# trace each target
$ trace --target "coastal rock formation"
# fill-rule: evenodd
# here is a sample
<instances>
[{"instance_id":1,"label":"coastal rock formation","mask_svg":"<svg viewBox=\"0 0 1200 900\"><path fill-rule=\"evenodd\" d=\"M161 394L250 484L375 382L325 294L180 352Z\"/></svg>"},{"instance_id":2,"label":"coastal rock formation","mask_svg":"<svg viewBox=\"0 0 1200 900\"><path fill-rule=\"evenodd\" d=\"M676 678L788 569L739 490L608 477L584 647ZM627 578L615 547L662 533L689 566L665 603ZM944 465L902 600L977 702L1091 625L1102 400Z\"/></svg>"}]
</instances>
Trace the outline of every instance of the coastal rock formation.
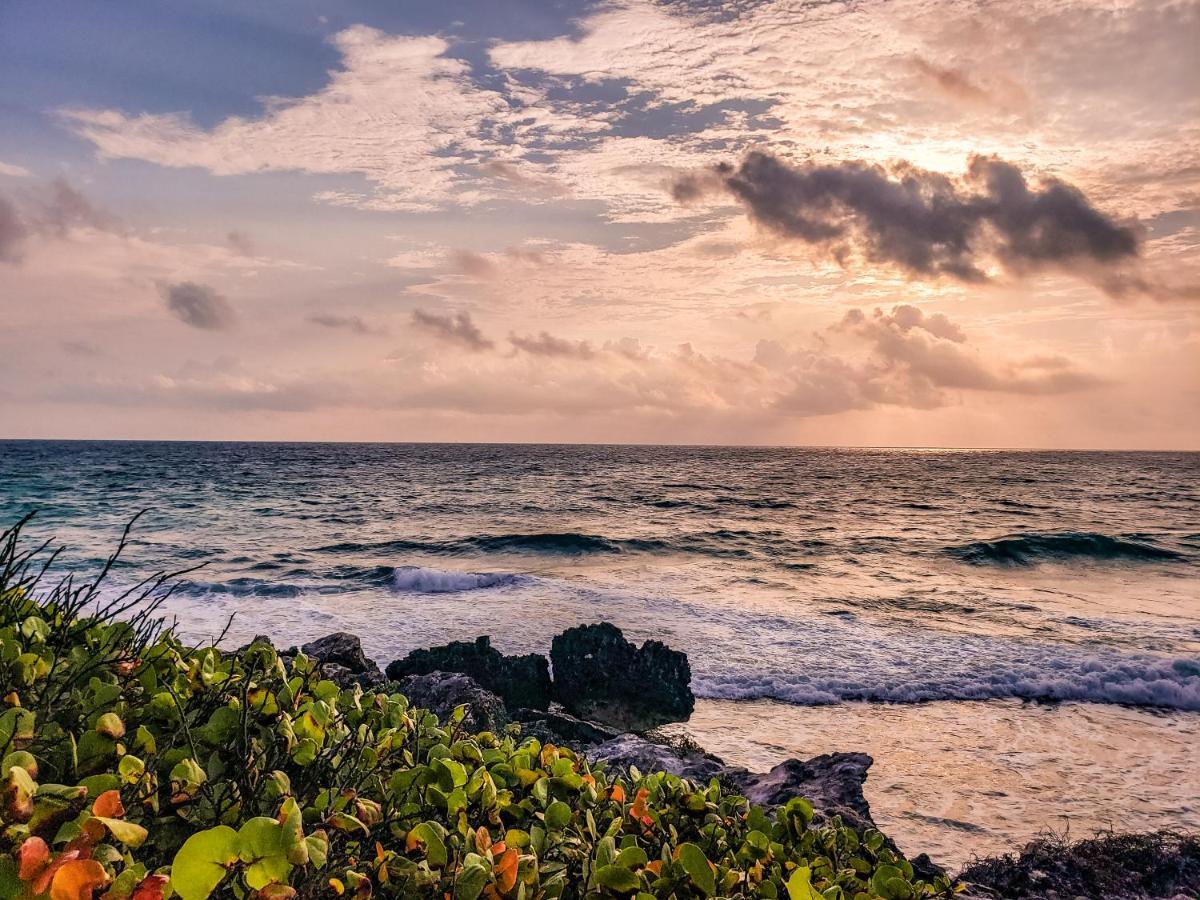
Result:
<instances>
[{"instance_id":1,"label":"coastal rock formation","mask_svg":"<svg viewBox=\"0 0 1200 900\"><path fill-rule=\"evenodd\" d=\"M640 649L625 639L620 629L610 623L573 627L553 639L551 652L555 698L573 715L607 724L624 731L644 731L663 724L687 719L694 708L694 697L690 689L691 672L686 654L657 641L646 641Z\"/></svg>"},{"instance_id":2,"label":"coastal rock formation","mask_svg":"<svg viewBox=\"0 0 1200 900\"><path fill-rule=\"evenodd\" d=\"M790 759L778 764L767 773L746 775L740 782L742 793L752 802L768 807L779 806L794 796L802 796L809 800L817 811L828 817L839 815L848 823L858 827L875 827L863 789L873 758L865 753L832 753L806 760Z\"/></svg>"},{"instance_id":3,"label":"coastal rock formation","mask_svg":"<svg viewBox=\"0 0 1200 900\"><path fill-rule=\"evenodd\" d=\"M505 656L490 646L490 637L482 636L472 642L458 641L425 650L415 650L402 659L394 661L386 667L387 679L398 681L409 675L428 674L435 671L463 673L471 677L483 687L499 695L509 708L548 709L551 697L551 686L547 659L541 655Z\"/></svg>"},{"instance_id":4,"label":"coastal rock formation","mask_svg":"<svg viewBox=\"0 0 1200 900\"><path fill-rule=\"evenodd\" d=\"M467 706L462 727L470 732L483 731L498 732L508 723L509 717L502 699L494 693L485 689L466 674L435 671L427 674L407 676L388 685L386 690L403 694L413 706L432 711L444 722L459 705Z\"/></svg>"},{"instance_id":5,"label":"coastal rock formation","mask_svg":"<svg viewBox=\"0 0 1200 900\"><path fill-rule=\"evenodd\" d=\"M618 737L618 732L597 723L579 719L566 713L556 703L548 710L517 709L512 712L512 720L521 723L521 734L535 736L542 742L581 748L603 743Z\"/></svg>"},{"instance_id":6,"label":"coastal rock formation","mask_svg":"<svg viewBox=\"0 0 1200 900\"><path fill-rule=\"evenodd\" d=\"M727 766L723 761L697 747L682 748L652 741L639 735L626 733L616 737L587 751L587 758L593 763L604 761L611 767L627 769L632 765L643 772L662 771L704 783L713 777L725 777L733 775L739 778L750 775L746 770Z\"/></svg>"},{"instance_id":7,"label":"coastal rock formation","mask_svg":"<svg viewBox=\"0 0 1200 900\"><path fill-rule=\"evenodd\" d=\"M304 644L300 649L304 654L320 662L323 676L344 688L357 683L365 688L377 686L385 680L378 666L364 655L360 639L355 635L345 632L337 632Z\"/></svg>"}]
</instances>

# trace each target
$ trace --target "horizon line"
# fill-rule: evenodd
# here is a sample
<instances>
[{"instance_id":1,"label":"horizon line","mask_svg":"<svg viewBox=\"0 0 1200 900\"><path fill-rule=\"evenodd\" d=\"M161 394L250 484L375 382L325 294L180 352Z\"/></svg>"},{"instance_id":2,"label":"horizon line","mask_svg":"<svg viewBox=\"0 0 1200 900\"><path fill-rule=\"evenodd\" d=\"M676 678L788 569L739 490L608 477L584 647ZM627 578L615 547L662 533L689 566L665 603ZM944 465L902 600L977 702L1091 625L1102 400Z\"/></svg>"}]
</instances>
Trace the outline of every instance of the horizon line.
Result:
<instances>
[{"instance_id":1,"label":"horizon line","mask_svg":"<svg viewBox=\"0 0 1200 900\"><path fill-rule=\"evenodd\" d=\"M1200 454L1200 448L1119 448L1020 446L972 446L861 444L791 444L773 443L751 444L721 443L674 443L578 441L361 440L326 440L207 438L93 438L63 437L0 437L0 444L15 443L210 444L315 445L427 446L588 447L670 449L823 450L868 450L926 452L1039 452L1127 454L1132 453L1183 454Z\"/></svg>"}]
</instances>

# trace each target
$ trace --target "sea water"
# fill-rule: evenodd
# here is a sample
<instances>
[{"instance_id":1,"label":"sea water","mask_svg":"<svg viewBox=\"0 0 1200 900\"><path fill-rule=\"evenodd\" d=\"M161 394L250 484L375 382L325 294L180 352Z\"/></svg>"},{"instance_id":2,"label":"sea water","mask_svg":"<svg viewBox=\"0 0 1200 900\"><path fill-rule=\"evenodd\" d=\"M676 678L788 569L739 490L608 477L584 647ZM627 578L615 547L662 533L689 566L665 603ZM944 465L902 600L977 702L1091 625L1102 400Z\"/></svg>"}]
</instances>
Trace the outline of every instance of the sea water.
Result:
<instances>
[{"instance_id":1,"label":"sea water","mask_svg":"<svg viewBox=\"0 0 1200 900\"><path fill-rule=\"evenodd\" d=\"M0 518L6 523L37 509L29 533L65 544L64 565L97 569L132 516L142 510L113 586L155 571L203 566L182 576L167 608L187 636L200 640L222 633L232 646L262 632L287 645L337 630L354 631L381 665L418 647L487 634L505 652L547 652L553 635L571 625L608 620L637 642L653 636L689 653L699 709L685 728L729 761L763 768L788 756L863 749L876 757L866 796L903 847L956 865L972 853L1006 849L1049 826L1080 834L1102 827L1200 826L1200 454L1154 453L488 445L53 442L0 442Z\"/></svg>"}]
</instances>

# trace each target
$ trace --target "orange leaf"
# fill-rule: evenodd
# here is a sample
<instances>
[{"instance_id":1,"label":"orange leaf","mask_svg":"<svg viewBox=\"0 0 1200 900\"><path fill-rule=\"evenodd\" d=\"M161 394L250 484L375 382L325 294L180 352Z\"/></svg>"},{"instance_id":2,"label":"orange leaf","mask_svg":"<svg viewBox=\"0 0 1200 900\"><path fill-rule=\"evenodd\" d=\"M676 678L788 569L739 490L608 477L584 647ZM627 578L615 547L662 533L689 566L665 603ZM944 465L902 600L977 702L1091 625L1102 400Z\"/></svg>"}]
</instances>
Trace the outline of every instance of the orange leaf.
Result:
<instances>
[{"instance_id":1,"label":"orange leaf","mask_svg":"<svg viewBox=\"0 0 1200 900\"><path fill-rule=\"evenodd\" d=\"M657 859L646 863L645 869L651 872L656 876L661 875L662 863L661 859Z\"/></svg>"},{"instance_id":2,"label":"orange leaf","mask_svg":"<svg viewBox=\"0 0 1200 900\"><path fill-rule=\"evenodd\" d=\"M494 858L498 857L505 853L506 849L506 845L504 841L498 841L491 847L491 851Z\"/></svg>"},{"instance_id":3,"label":"orange leaf","mask_svg":"<svg viewBox=\"0 0 1200 900\"><path fill-rule=\"evenodd\" d=\"M610 787L610 799L615 802L623 804L626 798L626 793L622 785L617 784Z\"/></svg>"},{"instance_id":4,"label":"orange leaf","mask_svg":"<svg viewBox=\"0 0 1200 900\"><path fill-rule=\"evenodd\" d=\"M267 885L257 892L256 896L265 900L287 900L296 896L297 892L294 888L289 885L277 883L273 883Z\"/></svg>"},{"instance_id":5,"label":"orange leaf","mask_svg":"<svg viewBox=\"0 0 1200 900\"><path fill-rule=\"evenodd\" d=\"M129 900L162 900L165 888L170 878L164 875L147 875L135 888Z\"/></svg>"},{"instance_id":6,"label":"orange leaf","mask_svg":"<svg viewBox=\"0 0 1200 900\"><path fill-rule=\"evenodd\" d=\"M65 850L70 851L77 851L76 855L86 857L91 855L93 847L104 839L106 832L104 824L95 818L89 818L82 823L80 833L66 845Z\"/></svg>"},{"instance_id":7,"label":"orange leaf","mask_svg":"<svg viewBox=\"0 0 1200 900\"><path fill-rule=\"evenodd\" d=\"M519 855L515 847L507 850L494 865L498 887L502 893L507 893L515 886L517 878Z\"/></svg>"},{"instance_id":8,"label":"orange leaf","mask_svg":"<svg viewBox=\"0 0 1200 900\"><path fill-rule=\"evenodd\" d=\"M119 792L115 789L103 792L98 796L93 804L92 811L93 815L110 818L120 818L126 813L121 801Z\"/></svg>"},{"instance_id":9,"label":"orange leaf","mask_svg":"<svg viewBox=\"0 0 1200 900\"><path fill-rule=\"evenodd\" d=\"M645 788L638 789L638 791L630 810L631 815L640 820L644 821L649 814L649 810L646 804L650 791Z\"/></svg>"},{"instance_id":10,"label":"orange leaf","mask_svg":"<svg viewBox=\"0 0 1200 900\"><path fill-rule=\"evenodd\" d=\"M50 887L51 900L91 900L95 889L108 883L109 876L101 865L94 860L73 859L62 866L55 874Z\"/></svg>"},{"instance_id":11,"label":"orange leaf","mask_svg":"<svg viewBox=\"0 0 1200 900\"><path fill-rule=\"evenodd\" d=\"M23 881L31 881L43 872L49 863L49 847L42 838L34 836L26 839L21 845L19 851L19 878Z\"/></svg>"},{"instance_id":12,"label":"orange leaf","mask_svg":"<svg viewBox=\"0 0 1200 900\"><path fill-rule=\"evenodd\" d=\"M491 837L486 827L480 825L475 832L475 840L477 851L482 854L492 847Z\"/></svg>"}]
</instances>

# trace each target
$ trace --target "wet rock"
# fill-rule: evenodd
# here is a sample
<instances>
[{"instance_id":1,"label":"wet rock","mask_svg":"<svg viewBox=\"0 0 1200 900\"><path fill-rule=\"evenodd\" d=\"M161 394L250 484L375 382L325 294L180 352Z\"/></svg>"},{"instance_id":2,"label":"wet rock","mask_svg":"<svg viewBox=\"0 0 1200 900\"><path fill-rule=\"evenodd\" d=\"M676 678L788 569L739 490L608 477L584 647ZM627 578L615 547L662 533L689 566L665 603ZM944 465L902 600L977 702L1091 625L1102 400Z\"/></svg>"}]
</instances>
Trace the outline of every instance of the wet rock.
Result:
<instances>
[{"instance_id":1,"label":"wet rock","mask_svg":"<svg viewBox=\"0 0 1200 900\"><path fill-rule=\"evenodd\" d=\"M644 731L663 724L688 719L694 708L694 697L690 689L690 668L686 654L676 651L657 641L648 641L640 648L627 641L617 626L604 622L569 629L553 639L551 652L555 696L572 715L603 723L625 731Z\"/></svg>"},{"instance_id":2,"label":"wet rock","mask_svg":"<svg viewBox=\"0 0 1200 900\"><path fill-rule=\"evenodd\" d=\"M470 732L486 731L499 732L507 723L509 719L503 700L494 693L484 688L469 676L460 673L435 671L427 674L406 676L387 685L385 690L403 694L413 706L431 710L444 724L457 707L465 704L467 708L462 724L463 729Z\"/></svg>"},{"instance_id":3,"label":"wet rock","mask_svg":"<svg viewBox=\"0 0 1200 900\"><path fill-rule=\"evenodd\" d=\"M490 638L482 635L473 642L455 642L425 650L417 650L387 666L386 673L390 680L399 680L409 675L430 673L435 671L463 673L471 677L483 687L499 695L509 708L548 709L551 697L551 687L547 660L540 655L506 656L490 646Z\"/></svg>"},{"instance_id":4,"label":"wet rock","mask_svg":"<svg viewBox=\"0 0 1200 900\"><path fill-rule=\"evenodd\" d=\"M321 663L323 676L344 688L356 683L366 688L377 686L384 681L384 676L375 663L367 658L363 652L360 639L355 635L344 632L337 632L302 645L301 652Z\"/></svg>"},{"instance_id":5,"label":"wet rock","mask_svg":"<svg viewBox=\"0 0 1200 900\"><path fill-rule=\"evenodd\" d=\"M662 771L705 783L713 777L744 776L750 774L745 770L726 766L720 759L697 748L683 748L655 742L639 735L627 733L618 736L587 751L587 758L594 763L604 760L611 767L626 769L633 765L644 773Z\"/></svg>"},{"instance_id":6,"label":"wet rock","mask_svg":"<svg viewBox=\"0 0 1200 900\"><path fill-rule=\"evenodd\" d=\"M552 743L579 749L603 743L618 736L618 732L597 723L581 720L551 706L550 710L517 709L512 712L512 719L521 723L522 734L536 737L544 743Z\"/></svg>"}]
</instances>

